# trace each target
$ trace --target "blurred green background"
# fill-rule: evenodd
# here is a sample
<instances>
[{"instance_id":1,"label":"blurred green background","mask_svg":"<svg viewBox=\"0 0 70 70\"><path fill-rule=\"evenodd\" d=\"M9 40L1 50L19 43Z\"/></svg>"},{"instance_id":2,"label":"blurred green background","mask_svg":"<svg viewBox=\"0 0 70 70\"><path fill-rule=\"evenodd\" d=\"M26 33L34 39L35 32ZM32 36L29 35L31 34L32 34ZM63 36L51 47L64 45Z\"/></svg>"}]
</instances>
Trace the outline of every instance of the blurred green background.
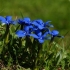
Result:
<instances>
[{"instance_id":1,"label":"blurred green background","mask_svg":"<svg viewBox=\"0 0 70 70\"><path fill-rule=\"evenodd\" d=\"M5 16L9 15L13 16L14 19L16 16L19 18L21 17L21 13L22 13L24 17L29 17L33 20L34 19L43 19L41 20L45 21L51 20L53 22L50 22L54 25L55 29L59 30L61 33L61 34L65 34L68 30L69 32L70 26L70 0L0 0L0 15Z\"/></svg>"}]
</instances>

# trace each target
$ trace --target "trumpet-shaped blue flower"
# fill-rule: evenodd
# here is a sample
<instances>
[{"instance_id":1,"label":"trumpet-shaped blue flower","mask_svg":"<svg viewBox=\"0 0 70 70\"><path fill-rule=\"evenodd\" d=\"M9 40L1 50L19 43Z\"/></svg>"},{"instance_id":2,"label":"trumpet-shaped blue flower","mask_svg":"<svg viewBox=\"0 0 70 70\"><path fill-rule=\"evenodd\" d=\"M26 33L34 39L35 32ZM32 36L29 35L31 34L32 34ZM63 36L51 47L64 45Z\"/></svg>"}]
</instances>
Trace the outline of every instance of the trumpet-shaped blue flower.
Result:
<instances>
[{"instance_id":1,"label":"trumpet-shaped blue flower","mask_svg":"<svg viewBox=\"0 0 70 70\"><path fill-rule=\"evenodd\" d=\"M30 33L31 35L32 30L30 29L34 27L30 26L26 26L22 29L24 30L18 30L16 33L18 37L22 37L29 36Z\"/></svg>"},{"instance_id":2,"label":"trumpet-shaped blue flower","mask_svg":"<svg viewBox=\"0 0 70 70\"><path fill-rule=\"evenodd\" d=\"M51 33L52 37L57 37L59 34L60 33L56 30L52 30Z\"/></svg>"},{"instance_id":3,"label":"trumpet-shaped blue flower","mask_svg":"<svg viewBox=\"0 0 70 70\"><path fill-rule=\"evenodd\" d=\"M0 22L4 24L9 24L7 25L11 24L15 24L15 21L12 20L12 16L6 16L5 18L1 16L0 17Z\"/></svg>"},{"instance_id":4,"label":"trumpet-shaped blue flower","mask_svg":"<svg viewBox=\"0 0 70 70\"><path fill-rule=\"evenodd\" d=\"M50 34L52 35L50 36L52 36L50 41L51 43L54 39L56 37L65 38L62 36L60 36L58 31L56 30L52 30Z\"/></svg>"},{"instance_id":5,"label":"trumpet-shaped blue flower","mask_svg":"<svg viewBox=\"0 0 70 70\"><path fill-rule=\"evenodd\" d=\"M64 38L64 36L60 36L58 31L56 30L52 30L51 33L52 37L59 37Z\"/></svg>"},{"instance_id":6,"label":"trumpet-shaped blue flower","mask_svg":"<svg viewBox=\"0 0 70 70\"><path fill-rule=\"evenodd\" d=\"M37 27L39 29L43 29L44 28L44 24L42 20L38 19L40 20L35 20L32 22L33 26Z\"/></svg>"},{"instance_id":7,"label":"trumpet-shaped blue flower","mask_svg":"<svg viewBox=\"0 0 70 70\"><path fill-rule=\"evenodd\" d=\"M0 16L0 22L5 23L5 21L6 21L4 17Z\"/></svg>"},{"instance_id":8,"label":"trumpet-shaped blue flower","mask_svg":"<svg viewBox=\"0 0 70 70\"><path fill-rule=\"evenodd\" d=\"M26 32L22 30L18 30L16 33L17 36L20 37L25 37L26 36Z\"/></svg>"},{"instance_id":9,"label":"trumpet-shaped blue flower","mask_svg":"<svg viewBox=\"0 0 70 70\"><path fill-rule=\"evenodd\" d=\"M52 39L49 37L48 36L49 33L47 32L46 31L43 35L42 32L40 32L36 34L30 34L30 36L31 36L39 41L39 43L43 43L45 40Z\"/></svg>"},{"instance_id":10,"label":"trumpet-shaped blue flower","mask_svg":"<svg viewBox=\"0 0 70 70\"><path fill-rule=\"evenodd\" d=\"M17 20L19 24L21 24L26 25L24 24L30 25L31 23L31 22L30 18L26 17L23 19L19 19Z\"/></svg>"}]
</instances>

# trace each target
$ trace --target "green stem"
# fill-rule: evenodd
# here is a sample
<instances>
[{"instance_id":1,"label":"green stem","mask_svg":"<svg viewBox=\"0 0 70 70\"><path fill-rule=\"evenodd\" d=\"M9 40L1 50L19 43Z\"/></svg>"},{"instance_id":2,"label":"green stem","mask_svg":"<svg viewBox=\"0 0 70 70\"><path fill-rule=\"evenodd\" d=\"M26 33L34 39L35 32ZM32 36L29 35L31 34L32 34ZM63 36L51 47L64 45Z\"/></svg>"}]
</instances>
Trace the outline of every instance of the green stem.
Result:
<instances>
[{"instance_id":1,"label":"green stem","mask_svg":"<svg viewBox=\"0 0 70 70\"><path fill-rule=\"evenodd\" d=\"M42 44L38 43L38 47L37 58L36 58L34 70L39 70L40 68L40 61L42 49Z\"/></svg>"},{"instance_id":2,"label":"green stem","mask_svg":"<svg viewBox=\"0 0 70 70\"><path fill-rule=\"evenodd\" d=\"M6 25L6 29L3 39L4 37L4 43L7 44L9 43L9 34L10 36L9 29L9 25Z\"/></svg>"}]
</instances>

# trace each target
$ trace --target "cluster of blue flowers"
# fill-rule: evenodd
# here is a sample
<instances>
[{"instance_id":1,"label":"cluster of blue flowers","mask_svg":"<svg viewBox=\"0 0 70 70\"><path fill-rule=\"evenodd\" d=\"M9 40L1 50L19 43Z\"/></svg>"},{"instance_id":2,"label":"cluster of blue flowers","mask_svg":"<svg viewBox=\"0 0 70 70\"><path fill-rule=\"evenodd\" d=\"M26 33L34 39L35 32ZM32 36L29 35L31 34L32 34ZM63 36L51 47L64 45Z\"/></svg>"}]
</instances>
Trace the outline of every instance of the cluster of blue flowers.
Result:
<instances>
[{"instance_id":1,"label":"cluster of blue flowers","mask_svg":"<svg viewBox=\"0 0 70 70\"><path fill-rule=\"evenodd\" d=\"M9 16L4 17L0 16L0 22L8 25L12 24L16 24L16 23L20 24L22 28L21 29L16 31L16 35L19 37L26 37L26 36L30 37L30 36L38 40L40 42L38 43L43 43L45 40L52 39L55 37L59 37L59 32L56 30L52 30L51 32L50 27L52 27L54 26L50 24L50 21L44 22L40 19L34 20L29 19L31 18L26 17L22 19L21 18L16 20L12 20L12 18L13 17Z\"/></svg>"}]
</instances>

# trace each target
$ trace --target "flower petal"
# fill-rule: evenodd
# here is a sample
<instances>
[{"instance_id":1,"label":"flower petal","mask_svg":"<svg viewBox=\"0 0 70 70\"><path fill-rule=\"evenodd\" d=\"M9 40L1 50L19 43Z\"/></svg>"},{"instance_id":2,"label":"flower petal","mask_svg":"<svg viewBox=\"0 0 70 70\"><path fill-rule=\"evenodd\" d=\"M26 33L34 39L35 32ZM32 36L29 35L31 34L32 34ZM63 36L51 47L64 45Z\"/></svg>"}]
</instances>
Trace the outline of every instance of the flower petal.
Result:
<instances>
[{"instance_id":1,"label":"flower petal","mask_svg":"<svg viewBox=\"0 0 70 70\"><path fill-rule=\"evenodd\" d=\"M39 38L37 35L33 34L28 34L31 36L37 39Z\"/></svg>"},{"instance_id":2,"label":"flower petal","mask_svg":"<svg viewBox=\"0 0 70 70\"><path fill-rule=\"evenodd\" d=\"M38 27L39 29L43 29L44 27L36 22L35 20L34 22L32 22L33 25Z\"/></svg>"},{"instance_id":3,"label":"flower petal","mask_svg":"<svg viewBox=\"0 0 70 70\"><path fill-rule=\"evenodd\" d=\"M23 19L23 22L30 24L30 18L26 17Z\"/></svg>"},{"instance_id":4,"label":"flower petal","mask_svg":"<svg viewBox=\"0 0 70 70\"><path fill-rule=\"evenodd\" d=\"M37 23L41 25L43 24L43 21L40 19L39 19L35 21L37 22Z\"/></svg>"},{"instance_id":5,"label":"flower petal","mask_svg":"<svg viewBox=\"0 0 70 70\"><path fill-rule=\"evenodd\" d=\"M0 16L0 22L5 23L6 23L6 19L4 17Z\"/></svg>"},{"instance_id":6,"label":"flower petal","mask_svg":"<svg viewBox=\"0 0 70 70\"><path fill-rule=\"evenodd\" d=\"M12 19L12 16L6 16L6 20L9 21L13 20Z\"/></svg>"},{"instance_id":7,"label":"flower petal","mask_svg":"<svg viewBox=\"0 0 70 70\"><path fill-rule=\"evenodd\" d=\"M52 36L56 36L60 33L56 30L53 30L51 33Z\"/></svg>"},{"instance_id":8,"label":"flower petal","mask_svg":"<svg viewBox=\"0 0 70 70\"><path fill-rule=\"evenodd\" d=\"M45 41L42 39L38 39L39 43L43 43Z\"/></svg>"},{"instance_id":9,"label":"flower petal","mask_svg":"<svg viewBox=\"0 0 70 70\"><path fill-rule=\"evenodd\" d=\"M18 37L22 37L26 36L25 32L21 30L18 30L16 33L16 34Z\"/></svg>"},{"instance_id":10,"label":"flower petal","mask_svg":"<svg viewBox=\"0 0 70 70\"><path fill-rule=\"evenodd\" d=\"M40 37L42 36L42 32L40 32L37 34L39 38Z\"/></svg>"}]
</instances>

